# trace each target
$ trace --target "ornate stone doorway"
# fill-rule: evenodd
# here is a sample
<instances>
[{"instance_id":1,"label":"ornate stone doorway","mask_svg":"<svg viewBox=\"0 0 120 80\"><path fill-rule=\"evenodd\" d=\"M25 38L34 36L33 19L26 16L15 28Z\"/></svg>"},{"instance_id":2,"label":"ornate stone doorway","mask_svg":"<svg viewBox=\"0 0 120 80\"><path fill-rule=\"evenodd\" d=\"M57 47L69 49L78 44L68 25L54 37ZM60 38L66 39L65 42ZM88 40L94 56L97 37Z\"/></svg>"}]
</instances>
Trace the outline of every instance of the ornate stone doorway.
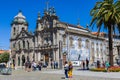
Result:
<instances>
[{"instance_id":1,"label":"ornate stone doorway","mask_svg":"<svg viewBox=\"0 0 120 80\"><path fill-rule=\"evenodd\" d=\"M22 56L22 66L24 66L25 60L25 56L23 54Z\"/></svg>"},{"instance_id":2,"label":"ornate stone doorway","mask_svg":"<svg viewBox=\"0 0 120 80\"><path fill-rule=\"evenodd\" d=\"M45 62L49 62L49 58L48 54L45 54Z\"/></svg>"},{"instance_id":3,"label":"ornate stone doorway","mask_svg":"<svg viewBox=\"0 0 120 80\"><path fill-rule=\"evenodd\" d=\"M20 56L18 56L18 66L20 66Z\"/></svg>"},{"instance_id":4,"label":"ornate stone doorway","mask_svg":"<svg viewBox=\"0 0 120 80\"><path fill-rule=\"evenodd\" d=\"M49 62L49 55L47 54L45 54L45 62L47 66Z\"/></svg>"}]
</instances>

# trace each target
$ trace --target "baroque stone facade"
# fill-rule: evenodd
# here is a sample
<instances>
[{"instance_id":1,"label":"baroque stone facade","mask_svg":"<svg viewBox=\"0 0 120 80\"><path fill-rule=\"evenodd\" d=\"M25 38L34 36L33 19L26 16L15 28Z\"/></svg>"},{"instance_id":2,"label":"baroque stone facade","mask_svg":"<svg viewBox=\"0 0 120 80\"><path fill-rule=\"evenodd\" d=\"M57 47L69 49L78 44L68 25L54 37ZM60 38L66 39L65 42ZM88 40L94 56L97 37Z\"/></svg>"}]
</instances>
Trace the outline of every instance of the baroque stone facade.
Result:
<instances>
[{"instance_id":1,"label":"baroque stone facade","mask_svg":"<svg viewBox=\"0 0 120 80\"><path fill-rule=\"evenodd\" d=\"M11 34L10 45L11 49L12 61L15 65L17 67L22 67L26 61L41 61L44 63L48 63L49 66L50 64L50 62L53 61L57 61L59 65L60 68L61 66L65 60L76 61L81 61L86 60L86 57L90 62L91 63L95 62L98 60L102 62L107 60L108 58L108 39L107 34L103 33L100 33L97 37L98 33L92 32L87 28L83 28L82 26L78 25L74 25L67 23L61 22L55 12L55 9L53 8L49 8L49 9L44 11L44 16L41 17L39 12L38 14L38 17L36 23L36 28L34 34L28 31L28 23L25 16L24 17L21 11L19 11L19 12L14 18L11 24ZM120 44L120 41L118 36L115 36L115 38L113 42L115 46L119 44ZM118 55L117 47L114 47L114 55L115 55L114 59L116 59Z\"/></svg>"}]
</instances>

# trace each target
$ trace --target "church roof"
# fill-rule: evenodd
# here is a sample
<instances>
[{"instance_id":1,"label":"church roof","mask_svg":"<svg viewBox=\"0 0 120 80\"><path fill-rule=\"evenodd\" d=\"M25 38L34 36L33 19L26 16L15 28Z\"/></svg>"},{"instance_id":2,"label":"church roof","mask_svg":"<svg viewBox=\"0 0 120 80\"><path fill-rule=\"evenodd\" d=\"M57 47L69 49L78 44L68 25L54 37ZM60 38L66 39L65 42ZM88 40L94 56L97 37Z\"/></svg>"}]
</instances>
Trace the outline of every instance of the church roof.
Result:
<instances>
[{"instance_id":1,"label":"church roof","mask_svg":"<svg viewBox=\"0 0 120 80\"><path fill-rule=\"evenodd\" d=\"M63 22L61 22L59 23L64 24L68 26L80 29L89 31L89 30L79 25L75 25Z\"/></svg>"},{"instance_id":2,"label":"church roof","mask_svg":"<svg viewBox=\"0 0 120 80\"><path fill-rule=\"evenodd\" d=\"M103 38L106 34L107 33L101 32L97 33L99 32L92 32L92 34L98 36L99 33L99 36L103 36Z\"/></svg>"},{"instance_id":3,"label":"church roof","mask_svg":"<svg viewBox=\"0 0 120 80\"><path fill-rule=\"evenodd\" d=\"M22 11L17 12L19 13L13 18L21 18L25 19L26 18L22 13Z\"/></svg>"}]
</instances>

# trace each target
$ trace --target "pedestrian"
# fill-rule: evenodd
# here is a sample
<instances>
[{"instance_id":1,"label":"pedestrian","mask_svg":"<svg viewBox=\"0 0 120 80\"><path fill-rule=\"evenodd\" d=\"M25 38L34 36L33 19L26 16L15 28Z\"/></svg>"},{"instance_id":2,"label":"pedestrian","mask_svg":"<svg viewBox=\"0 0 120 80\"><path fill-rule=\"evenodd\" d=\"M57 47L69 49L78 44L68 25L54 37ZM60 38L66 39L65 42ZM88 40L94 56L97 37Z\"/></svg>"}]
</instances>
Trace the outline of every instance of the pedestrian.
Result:
<instances>
[{"instance_id":1,"label":"pedestrian","mask_svg":"<svg viewBox=\"0 0 120 80\"><path fill-rule=\"evenodd\" d=\"M58 62L55 63L56 69L58 69Z\"/></svg>"},{"instance_id":2,"label":"pedestrian","mask_svg":"<svg viewBox=\"0 0 120 80\"><path fill-rule=\"evenodd\" d=\"M109 69L110 65L108 61L106 61L105 66L106 67L106 71L109 72Z\"/></svg>"},{"instance_id":3,"label":"pedestrian","mask_svg":"<svg viewBox=\"0 0 120 80\"><path fill-rule=\"evenodd\" d=\"M24 65L25 65L25 71L27 71L28 67L28 62L26 61Z\"/></svg>"},{"instance_id":4,"label":"pedestrian","mask_svg":"<svg viewBox=\"0 0 120 80\"><path fill-rule=\"evenodd\" d=\"M29 60L28 65L27 71L30 72L31 70L31 62Z\"/></svg>"},{"instance_id":5,"label":"pedestrian","mask_svg":"<svg viewBox=\"0 0 120 80\"><path fill-rule=\"evenodd\" d=\"M89 68L89 61L86 57L86 67L88 71Z\"/></svg>"},{"instance_id":6,"label":"pedestrian","mask_svg":"<svg viewBox=\"0 0 120 80\"><path fill-rule=\"evenodd\" d=\"M102 65L102 67L105 67L105 62L103 60Z\"/></svg>"},{"instance_id":7,"label":"pedestrian","mask_svg":"<svg viewBox=\"0 0 120 80\"><path fill-rule=\"evenodd\" d=\"M53 66L54 64L54 69L56 69L56 61L54 61Z\"/></svg>"},{"instance_id":8,"label":"pedestrian","mask_svg":"<svg viewBox=\"0 0 120 80\"><path fill-rule=\"evenodd\" d=\"M97 60L97 68L100 68L100 62L101 61Z\"/></svg>"},{"instance_id":9,"label":"pedestrian","mask_svg":"<svg viewBox=\"0 0 120 80\"><path fill-rule=\"evenodd\" d=\"M41 62L39 60L38 66L38 70L41 71Z\"/></svg>"},{"instance_id":10,"label":"pedestrian","mask_svg":"<svg viewBox=\"0 0 120 80\"><path fill-rule=\"evenodd\" d=\"M53 69L53 61L51 61L51 69Z\"/></svg>"},{"instance_id":11,"label":"pedestrian","mask_svg":"<svg viewBox=\"0 0 120 80\"><path fill-rule=\"evenodd\" d=\"M64 68L65 78L68 78L68 63L69 62L65 61Z\"/></svg>"},{"instance_id":12,"label":"pedestrian","mask_svg":"<svg viewBox=\"0 0 120 80\"><path fill-rule=\"evenodd\" d=\"M37 65L37 63L35 62L33 63L34 71L36 71Z\"/></svg>"},{"instance_id":13,"label":"pedestrian","mask_svg":"<svg viewBox=\"0 0 120 80\"><path fill-rule=\"evenodd\" d=\"M68 73L68 77L71 78L72 78L73 74L73 66L71 60L69 63L68 69L69 67Z\"/></svg>"},{"instance_id":14,"label":"pedestrian","mask_svg":"<svg viewBox=\"0 0 120 80\"><path fill-rule=\"evenodd\" d=\"M85 70L85 62L83 60L82 63L83 70Z\"/></svg>"}]
</instances>

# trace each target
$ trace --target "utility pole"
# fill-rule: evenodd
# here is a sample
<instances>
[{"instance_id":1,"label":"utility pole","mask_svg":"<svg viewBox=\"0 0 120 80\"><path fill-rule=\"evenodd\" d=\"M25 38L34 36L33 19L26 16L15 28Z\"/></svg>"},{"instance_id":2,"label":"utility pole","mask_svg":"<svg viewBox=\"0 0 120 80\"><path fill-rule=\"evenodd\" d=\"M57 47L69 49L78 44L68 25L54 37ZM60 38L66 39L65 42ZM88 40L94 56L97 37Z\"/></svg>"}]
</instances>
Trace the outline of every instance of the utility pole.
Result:
<instances>
[{"instance_id":1,"label":"utility pole","mask_svg":"<svg viewBox=\"0 0 120 80\"><path fill-rule=\"evenodd\" d=\"M67 31L68 27L68 24L66 29L67 35L67 55L68 61L70 61L69 50L69 32Z\"/></svg>"}]
</instances>

